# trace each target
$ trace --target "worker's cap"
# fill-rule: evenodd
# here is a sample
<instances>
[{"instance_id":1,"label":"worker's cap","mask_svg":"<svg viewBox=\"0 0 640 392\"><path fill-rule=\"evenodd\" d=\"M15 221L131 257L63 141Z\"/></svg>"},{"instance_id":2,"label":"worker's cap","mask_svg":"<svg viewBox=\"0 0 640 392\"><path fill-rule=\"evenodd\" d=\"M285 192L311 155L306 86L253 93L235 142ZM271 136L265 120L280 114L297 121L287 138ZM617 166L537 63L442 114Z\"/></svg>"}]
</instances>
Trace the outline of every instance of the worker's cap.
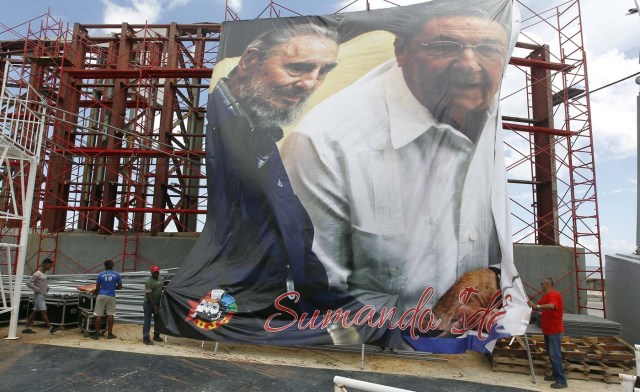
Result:
<instances>
[{"instance_id":1,"label":"worker's cap","mask_svg":"<svg viewBox=\"0 0 640 392\"><path fill-rule=\"evenodd\" d=\"M158 272L162 269L158 266L155 265L151 267L151 271L152 273L154 272Z\"/></svg>"}]
</instances>

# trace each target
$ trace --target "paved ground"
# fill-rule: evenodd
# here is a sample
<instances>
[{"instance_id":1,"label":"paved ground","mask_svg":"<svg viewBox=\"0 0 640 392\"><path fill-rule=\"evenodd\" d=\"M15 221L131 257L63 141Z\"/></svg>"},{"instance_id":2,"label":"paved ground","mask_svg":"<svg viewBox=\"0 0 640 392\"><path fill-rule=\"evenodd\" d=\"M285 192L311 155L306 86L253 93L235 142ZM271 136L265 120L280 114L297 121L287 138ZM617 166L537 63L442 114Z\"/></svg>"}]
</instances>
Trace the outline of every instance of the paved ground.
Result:
<instances>
[{"instance_id":1,"label":"paved ground","mask_svg":"<svg viewBox=\"0 0 640 392\"><path fill-rule=\"evenodd\" d=\"M493 386L463 381L366 372L358 372L227 361L215 361L210 359L175 357L90 349L28 344L17 342L1 344L0 357L0 391L120 391L124 390L147 391L219 391L248 392L327 392L333 390L332 378L337 375L418 391L510 392L526 390L507 387Z\"/></svg>"},{"instance_id":2,"label":"paved ground","mask_svg":"<svg viewBox=\"0 0 640 392\"><path fill-rule=\"evenodd\" d=\"M381 353L373 348L365 353L364 371L361 367L361 355L359 350L354 351L305 347L275 347L221 342L215 351L215 342L206 342L170 337L164 342L148 346L142 343L141 326L134 324L117 324L113 329L118 338L94 340L84 337L77 328L68 328L51 335L46 328L35 328L37 334L21 334L22 325L18 329L19 340L4 340L9 328L0 324L0 391L101 391L122 390L262 392L294 391L298 392L333 391L332 380L335 374L416 391L553 391L539 374L535 385L528 374L493 371L487 357L475 351L457 355L399 354ZM569 390L584 392L619 392L620 384L606 384L601 381L569 380Z\"/></svg>"}]
</instances>

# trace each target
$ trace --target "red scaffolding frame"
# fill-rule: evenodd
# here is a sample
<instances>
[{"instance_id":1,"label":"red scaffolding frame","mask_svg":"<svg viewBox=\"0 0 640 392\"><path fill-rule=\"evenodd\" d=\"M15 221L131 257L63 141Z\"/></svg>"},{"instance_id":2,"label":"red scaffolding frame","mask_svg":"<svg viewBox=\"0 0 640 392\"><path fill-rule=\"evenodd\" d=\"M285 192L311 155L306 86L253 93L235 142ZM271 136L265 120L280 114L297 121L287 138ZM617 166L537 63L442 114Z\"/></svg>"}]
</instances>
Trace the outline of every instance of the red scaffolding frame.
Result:
<instances>
[{"instance_id":1,"label":"red scaffolding frame","mask_svg":"<svg viewBox=\"0 0 640 392\"><path fill-rule=\"evenodd\" d=\"M40 186L33 225L39 237L38 260L57 252L58 233L75 229L124 236L123 249L113 257L124 271L145 268L153 262L140 257L137 251L139 235L155 235L164 231L197 232L204 220L206 193L202 166L206 93L215 59L221 24L89 25L75 24L71 30L48 13L31 21L26 35L0 41L0 63L8 60L23 67L22 77L49 99L51 119L39 182ZM517 0L522 12L523 29L509 69L521 75L521 89L503 94L503 101L520 100L518 112L504 114L505 147L512 158L507 165L510 191L514 242L563 246L575 257L574 275L580 313L586 311L587 278L603 281L603 275L587 75L579 0L571 0L549 10L534 11L526 0ZM291 8L271 0L257 17L275 17L301 15ZM369 10L369 0L354 0L338 11ZM550 30L558 42L536 42L534 31ZM225 2L225 20L241 19ZM603 300L598 309L604 310L604 284L599 285ZM10 235L10 226L2 225L2 235ZM69 257L69 269L79 269ZM584 268L585 259L592 268Z\"/></svg>"},{"instance_id":2,"label":"red scaffolding frame","mask_svg":"<svg viewBox=\"0 0 640 392\"><path fill-rule=\"evenodd\" d=\"M57 244L58 233L73 230L96 231L103 234L118 234L123 236L124 249L112 258L120 262L122 270L137 270L140 262L151 264L151 260L142 260L137 253L138 235L155 234L163 231L196 232L199 227L198 215L206 213L202 163L206 94L219 40L220 25L211 23L151 25L74 25L73 30L66 29L48 13L39 18L40 29L28 26L26 34L11 41L2 41L0 59L20 64L23 78L49 98L51 120L41 171L43 179L37 204L39 221L33 224L39 235L38 260L58 251ZM67 264L69 269L84 273Z\"/></svg>"},{"instance_id":3,"label":"red scaffolding frame","mask_svg":"<svg viewBox=\"0 0 640 392\"><path fill-rule=\"evenodd\" d=\"M514 221L520 223L513 231L514 243L530 243L544 245L562 245L574 258L574 270L559 279L573 282L567 290L576 290L579 313L584 313L591 309L600 310L605 314L604 287L591 118L590 118L586 56L583 43L582 22L579 0L568 1L548 10L535 11L523 0L517 2L522 12L522 29L516 51L520 56L512 58L510 63L523 74L525 86L522 90L526 99L526 115L519 117L502 116L504 129L512 130L512 138L506 138L506 148L518 156L507 167L511 191L522 185L529 187L529 204L514 197L518 192L511 192L511 208ZM599 291L601 300L596 306L589 306L586 294L587 290ZM537 42L534 36L546 36L550 32L559 41L545 43ZM523 140L527 151L518 146L517 139ZM599 281L594 287L588 287L587 280ZM523 168L527 168L528 176L521 176ZM537 285L529 285L529 289L537 292ZM510 97L503 95L503 100Z\"/></svg>"}]
</instances>

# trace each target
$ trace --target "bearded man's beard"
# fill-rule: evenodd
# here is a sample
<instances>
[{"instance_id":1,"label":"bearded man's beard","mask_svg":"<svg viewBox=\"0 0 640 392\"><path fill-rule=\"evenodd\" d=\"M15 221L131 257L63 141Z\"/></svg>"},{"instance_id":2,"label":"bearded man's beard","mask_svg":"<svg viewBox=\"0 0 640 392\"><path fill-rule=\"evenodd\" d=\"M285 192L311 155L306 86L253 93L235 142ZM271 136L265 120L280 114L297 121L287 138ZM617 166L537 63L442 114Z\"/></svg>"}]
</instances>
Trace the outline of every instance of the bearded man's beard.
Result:
<instances>
[{"instance_id":1,"label":"bearded man's beard","mask_svg":"<svg viewBox=\"0 0 640 392\"><path fill-rule=\"evenodd\" d=\"M240 105L248 114L252 123L258 127L265 128L269 128L280 127L291 124L300 114L302 109L309 98L312 92L307 90L289 86L274 88L268 86L260 80L253 78L244 83L240 84L237 96ZM294 105L284 108L275 108L268 98L282 94L286 96L299 96L300 100Z\"/></svg>"}]
</instances>

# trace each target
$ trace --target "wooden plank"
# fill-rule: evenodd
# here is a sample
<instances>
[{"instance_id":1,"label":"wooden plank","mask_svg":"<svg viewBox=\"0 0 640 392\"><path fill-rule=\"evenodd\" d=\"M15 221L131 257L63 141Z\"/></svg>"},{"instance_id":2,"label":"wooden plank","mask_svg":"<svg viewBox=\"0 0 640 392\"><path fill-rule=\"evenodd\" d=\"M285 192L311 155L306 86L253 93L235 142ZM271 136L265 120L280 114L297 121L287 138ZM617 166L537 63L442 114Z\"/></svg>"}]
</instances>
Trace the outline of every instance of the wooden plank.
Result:
<instances>
[{"instance_id":1,"label":"wooden plank","mask_svg":"<svg viewBox=\"0 0 640 392\"><path fill-rule=\"evenodd\" d=\"M635 347L630 344L619 337L617 336L613 336L614 340L618 342L620 344L624 346L629 350L635 352Z\"/></svg>"},{"instance_id":2,"label":"wooden plank","mask_svg":"<svg viewBox=\"0 0 640 392\"><path fill-rule=\"evenodd\" d=\"M618 375L614 375L576 371L566 370L565 374L568 379L578 380L593 381L597 380L606 382L607 383L620 383ZM498 363L492 363L492 371L500 371L523 374L530 374L530 370L529 366L513 365ZM534 366L534 371L537 376L542 376L545 374L545 369L539 366ZM550 371L546 371L550 376Z\"/></svg>"},{"instance_id":3,"label":"wooden plank","mask_svg":"<svg viewBox=\"0 0 640 392\"><path fill-rule=\"evenodd\" d=\"M579 338L565 337L562 344L563 360L566 374L568 379L591 380L597 380L609 383L620 383L618 375L622 373L635 374L635 351L617 337L585 337ZM499 341L491 357L493 371L504 371L525 374L530 374L529 364L524 346L524 338L515 339L513 344L508 347L508 341ZM544 341L542 336L531 336L529 340L534 367L536 374L550 373L550 366L549 359L544 349Z\"/></svg>"}]
</instances>

